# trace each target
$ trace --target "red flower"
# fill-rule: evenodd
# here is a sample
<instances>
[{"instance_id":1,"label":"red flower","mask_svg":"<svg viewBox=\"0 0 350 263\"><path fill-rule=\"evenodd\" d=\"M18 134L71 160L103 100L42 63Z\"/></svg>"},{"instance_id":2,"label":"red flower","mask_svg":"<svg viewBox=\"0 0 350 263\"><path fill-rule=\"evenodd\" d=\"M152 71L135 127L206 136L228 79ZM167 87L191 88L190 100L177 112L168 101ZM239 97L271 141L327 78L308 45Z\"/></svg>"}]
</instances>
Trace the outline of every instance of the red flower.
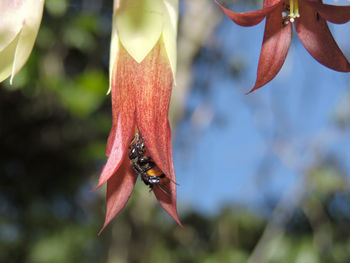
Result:
<instances>
[{"instance_id":1,"label":"red flower","mask_svg":"<svg viewBox=\"0 0 350 263\"><path fill-rule=\"evenodd\" d=\"M178 0L139 0L135 1L119 0L114 0L114 5L110 57L110 88L112 99L113 124L109 136L106 149L107 162L102 170L97 188L107 182L107 204L105 221L100 233L108 224L125 206L132 192L138 176L149 186L160 204L166 211L181 226L177 213L176 204L176 181L173 163L171 140L171 132L168 119L169 104L176 70L176 41L178 5Z\"/></svg>"},{"instance_id":2,"label":"red flower","mask_svg":"<svg viewBox=\"0 0 350 263\"><path fill-rule=\"evenodd\" d=\"M254 87L251 92L261 87L273 79L280 70L284 62L288 52L291 41L292 33L292 24L294 23L297 34L302 43L309 53L319 62L325 66L337 71L346 72L350 72L350 64L336 43L329 29L326 21L338 24L347 23L350 19L350 6L338 6L323 4L321 0L264 0L264 4L262 9L255 11L243 13L239 13L231 11L218 4L225 13L233 21L239 25L244 26L252 26L258 24L266 17L265 31L259 61L257 73L257 79Z\"/></svg>"},{"instance_id":3,"label":"red flower","mask_svg":"<svg viewBox=\"0 0 350 263\"><path fill-rule=\"evenodd\" d=\"M180 226L176 208L176 180L174 171L171 141L171 132L168 120L168 112L173 80L173 74L164 45L162 36L157 43L140 64L130 55L120 42L116 63L112 74L111 85L112 99L113 125L107 143L106 154L108 158L107 162L103 169L99 180L98 187L107 182L107 205L105 222L101 232L107 225L125 206L133 190L137 177L131 166L131 162L128 157L129 147L137 129L144 141L148 155L166 176L169 180L166 193L160 187L153 187L152 189L157 199L161 205L176 221Z\"/></svg>"}]
</instances>

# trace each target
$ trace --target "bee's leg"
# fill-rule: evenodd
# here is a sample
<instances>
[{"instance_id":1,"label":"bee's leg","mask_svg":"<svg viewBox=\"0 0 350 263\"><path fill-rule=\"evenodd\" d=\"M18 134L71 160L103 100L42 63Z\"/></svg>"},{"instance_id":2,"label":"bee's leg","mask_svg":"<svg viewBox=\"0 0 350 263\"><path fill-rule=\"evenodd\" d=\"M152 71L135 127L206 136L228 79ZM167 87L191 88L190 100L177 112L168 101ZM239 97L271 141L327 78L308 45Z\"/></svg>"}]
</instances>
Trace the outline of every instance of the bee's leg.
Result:
<instances>
[{"instance_id":1,"label":"bee's leg","mask_svg":"<svg viewBox=\"0 0 350 263\"><path fill-rule=\"evenodd\" d=\"M135 142L139 141L139 137L140 137L138 132L137 131L134 137L130 143L129 148L131 148Z\"/></svg>"},{"instance_id":2,"label":"bee's leg","mask_svg":"<svg viewBox=\"0 0 350 263\"><path fill-rule=\"evenodd\" d=\"M133 146L132 148L130 147L129 155L128 156L130 160L135 159L137 157L138 153L137 154L137 149Z\"/></svg>"},{"instance_id":3,"label":"bee's leg","mask_svg":"<svg viewBox=\"0 0 350 263\"><path fill-rule=\"evenodd\" d=\"M135 144L139 149L143 149L144 147L144 143L143 139L139 134L137 137L137 142Z\"/></svg>"},{"instance_id":4,"label":"bee's leg","mask_svg":"<svg viewBox=\"0 0 350 263\"><path fill-rule=\"evenodd\" d=\"M140 175L142 180L145 184L146 185L150 185L149 181L149 177L145 172L141 172Z\"/></svg>"},{"instance_id":5,"label":"bee's leg","mask_svg":"<svg viewBox=\"0 0 350 263\"><path fill-rule=\"evenodd\" d=\"M136 162L132 162L132 167L135 171L137 174L141 174L145 172L144 171L142 167Z\"/></svg>"}]
</instances>

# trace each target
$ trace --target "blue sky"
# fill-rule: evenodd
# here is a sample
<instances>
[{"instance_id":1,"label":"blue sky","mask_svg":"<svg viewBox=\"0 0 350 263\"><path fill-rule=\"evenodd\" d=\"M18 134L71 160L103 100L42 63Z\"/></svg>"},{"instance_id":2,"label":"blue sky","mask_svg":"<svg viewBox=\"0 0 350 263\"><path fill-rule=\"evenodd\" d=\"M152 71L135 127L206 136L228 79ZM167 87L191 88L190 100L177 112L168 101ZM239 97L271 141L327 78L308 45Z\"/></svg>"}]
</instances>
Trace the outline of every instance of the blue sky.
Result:
<instances>
[{"instance_id":1,"label":"blue sky","mask_svg":"<svg viewBox=\"0 0 350 263\"><path fill-rule=\"evenodd\" d=\"M186 117L176 129L174 141L174 154L176 171L179 184L178 190L179 204L189 205L203 212L216 212L223 205L229 203L237 203L253 209L260 209L269 198L279 199L281 195L301 179L303 169L307 168L316 159L315 150L318 146L322 152L331 153L341 156L346 168L350 169L348 162L350 155L350 139L345 133L339 138L333 119L336 109L350 90L350 74L335 72L323 66L313 59L304 48L294 32L292 44L286 61L281 71L274 80L264 87L249 95L245 95L254 85L259 55L264 28L264 22L254 27L246 28L237 26L224 17L209 46L202 50L200 55L194 66L195 80L191 91L188 97ZM344 53L350 59L350 23L346 25L329 25L335 38ZM233 76L227 66L238 61L243 65L243 71L237 76ZM214 60L221 51L221 59ZM277 146L278 155L273 152ZM336 4L344 4L343 0Z\"/></svg>"}]
</instances>

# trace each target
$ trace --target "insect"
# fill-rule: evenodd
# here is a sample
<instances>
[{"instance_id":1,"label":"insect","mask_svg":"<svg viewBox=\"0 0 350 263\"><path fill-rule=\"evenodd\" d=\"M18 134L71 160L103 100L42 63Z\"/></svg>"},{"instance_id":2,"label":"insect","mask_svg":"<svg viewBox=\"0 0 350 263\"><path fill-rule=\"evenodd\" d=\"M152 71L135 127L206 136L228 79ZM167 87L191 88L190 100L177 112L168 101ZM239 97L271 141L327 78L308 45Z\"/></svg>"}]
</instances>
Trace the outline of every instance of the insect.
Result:
<instances>
[{"instance_id":1,"label":"insect","mask_svg":"<svg viewBox=\"0 0 350 263\"><path fill-rule=\"evenodd\" d=\"M283 11L282 14L282 25L285 26L289 24L290 20L289 16L286 11Z\"/></svg>"},{"instance_id":2,"label":"insect","mask_svg":"<svg viewBox=\"0 0 350 263\"><path fill-rule=\"evenodd\" d=\"M165 193L169 195L169 191L168 187L170 180L166 176L153 161L150 156L146 156L146 152L144 142L142 137L137 132L134 137L129 146L129 158L131 162L132 167L136 174L140 176L143 182L150 187L150 191L152 191L154 185Z\"/></svg>"}]
</instances>

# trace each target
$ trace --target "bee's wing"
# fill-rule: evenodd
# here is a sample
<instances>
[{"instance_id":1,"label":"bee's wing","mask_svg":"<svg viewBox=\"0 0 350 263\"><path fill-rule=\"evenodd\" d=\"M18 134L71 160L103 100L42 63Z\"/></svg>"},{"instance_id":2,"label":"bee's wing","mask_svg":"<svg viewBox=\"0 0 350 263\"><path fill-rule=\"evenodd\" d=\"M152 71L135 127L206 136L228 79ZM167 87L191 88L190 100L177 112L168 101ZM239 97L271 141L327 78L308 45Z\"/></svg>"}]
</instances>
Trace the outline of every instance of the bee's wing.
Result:
<instances>
[{"instance_id":1,"label":"bee's wing","mask_svg":"<svg viewBox=\"0 0 350 263\"><path fill-rule=\"evenodd\" d=\"M170 196L170 191L169 184L156 184L156 188L157 187L165 194L169 196Z\"/></svg>"}]
</instances>

